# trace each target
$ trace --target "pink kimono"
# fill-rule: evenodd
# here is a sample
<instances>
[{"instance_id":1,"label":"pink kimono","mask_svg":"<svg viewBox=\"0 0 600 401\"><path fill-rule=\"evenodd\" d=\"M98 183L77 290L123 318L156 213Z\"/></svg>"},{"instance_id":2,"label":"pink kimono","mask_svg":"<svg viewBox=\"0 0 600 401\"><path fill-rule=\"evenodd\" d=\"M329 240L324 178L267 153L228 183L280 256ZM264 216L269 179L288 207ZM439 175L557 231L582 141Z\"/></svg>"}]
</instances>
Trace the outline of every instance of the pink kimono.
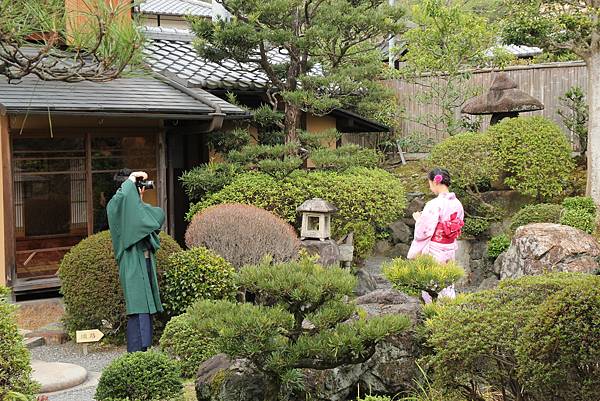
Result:
<instances>
[{"instance_id":1,"label":"pink kimono","mask_svg":"<svg viewBox=\"0 0 600 401\"><path fill-rule=\"evenodd\" d=\"M408 259L413 259L422 254L427 254L432 255L435 259L441 263L446 263L454 259L457 248L456 240L460 235L462 226L464 225L464 211L461 203L456 197L454 193L440 193L438 197L428 202L416 224L415 228L414 239L411 245L408 255Z\"/></svg>"}]
</instances>

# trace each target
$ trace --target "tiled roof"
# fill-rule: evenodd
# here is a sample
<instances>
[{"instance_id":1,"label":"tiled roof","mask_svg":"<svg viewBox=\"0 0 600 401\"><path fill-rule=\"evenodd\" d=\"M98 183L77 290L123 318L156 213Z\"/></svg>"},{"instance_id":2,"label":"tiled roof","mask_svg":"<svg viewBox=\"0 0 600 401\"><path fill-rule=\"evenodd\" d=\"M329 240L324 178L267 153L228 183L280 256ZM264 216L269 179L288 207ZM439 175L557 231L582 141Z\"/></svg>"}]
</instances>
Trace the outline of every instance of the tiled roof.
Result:
<instances>
[{"instance_id":1,"label":"tiled roof","mask_svg":"<svg viewBox=\"0 0 600 401\"><path fill-rule=\"evenodd\" d=\"M193 0L146 0L138 6L141 14L180 16L186 16L188 15L195 16L212 17L212 5L203 1Z\"/></svg>"},{"instance_id":2,"label":"tiled roof","mask_svg":"<svg viewBox=\"0 0 600 401\"><path fill-rule=\"evenodd\" d=\"M8 83L6 79L0 79L0 109L15 113L42 113L55 112L91 114L101 113L107 115L142 115L146 117L189 119L200 118L216 111L213 103L217 102L228 116L248 114L245 111L216 97L201 89L194 89L192 95L185 93L173 86L152 77L122 78L106 82L98 83L86 81L71 83L56 81L43 81L33 76L27 76L18 83Z\"/></svg>"},{"instance_id":3,"label":"tiled roof","mask_svg":"<svg viewBox=\"0 0 600 401\"><path fill-rule=\"evenodd\" d=\"M531 57L542 54L543 50L541 48L522 45L503 45L499 47L507 51L517 57Z\"/></svg>"},{"instance_id":4,"label":"tiled roof","mask_svg":"<svg viewBox=\"0 0 600 401\"><path fill-rule=\"evenodd\" d=\"M180 79L186 81L189 87L199 87L210 90L220 89L251 90L261 90L267 86L268 80L264 73L258 69L256 65L248 64L240 64L234 61L226 60L220 65L200 58L195 51L192 43L194 36L190 31L170 28L145 27L144 30L146 35L150 40L144 50L146 60L154 71L161 72L167 71L175 75ZM275 50L270 53L271 60L282 63L286 62L287 56Z\"/></svg>"}]
</instances>

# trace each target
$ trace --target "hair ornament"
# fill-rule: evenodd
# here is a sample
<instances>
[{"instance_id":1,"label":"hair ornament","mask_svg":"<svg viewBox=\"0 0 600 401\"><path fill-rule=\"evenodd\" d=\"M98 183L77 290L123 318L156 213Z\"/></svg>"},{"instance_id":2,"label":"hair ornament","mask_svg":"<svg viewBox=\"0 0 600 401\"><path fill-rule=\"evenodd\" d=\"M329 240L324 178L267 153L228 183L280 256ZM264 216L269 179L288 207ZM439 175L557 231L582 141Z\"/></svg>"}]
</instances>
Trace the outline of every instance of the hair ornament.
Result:
<instances>
[{"instance_id":1,"label":"hair ornament","mask_svg":"<svg viewBox=\"0 0 600 401\"><path fill-rule=\"evenodd\" d=\"M437 176L436 174L433 181L437 184L440 184L443 180L443 176L439 174Z\"/></svg>"}]
</instances>

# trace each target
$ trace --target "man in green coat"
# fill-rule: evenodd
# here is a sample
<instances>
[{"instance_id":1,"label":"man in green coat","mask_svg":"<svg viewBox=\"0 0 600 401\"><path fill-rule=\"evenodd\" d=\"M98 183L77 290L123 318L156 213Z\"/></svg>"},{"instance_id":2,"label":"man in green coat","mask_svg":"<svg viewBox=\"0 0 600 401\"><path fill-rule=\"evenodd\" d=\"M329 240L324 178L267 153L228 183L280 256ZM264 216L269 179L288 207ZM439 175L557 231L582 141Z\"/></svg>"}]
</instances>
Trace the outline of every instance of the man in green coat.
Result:
<instances>
[{"instance_id":1,"label":"man in green coat","mask_svg":"<svg viewBox=\"0 0 600 401\"><path fill-rule=\"evenodd\" d=\"M162 209L150 205L143 202L143 193L145 188L139 184L148 178L146 172L133 172L123 182L120 187L107 205L107 213L115 257L118 264L121 284L123 290L128 318L127 329L127 346L128 352L144 351L152 345L152 314L164 311L160 299L157 277L155 252L160 248L159 233L165 219L165 215Z\"/></svg>"}]
</instances>

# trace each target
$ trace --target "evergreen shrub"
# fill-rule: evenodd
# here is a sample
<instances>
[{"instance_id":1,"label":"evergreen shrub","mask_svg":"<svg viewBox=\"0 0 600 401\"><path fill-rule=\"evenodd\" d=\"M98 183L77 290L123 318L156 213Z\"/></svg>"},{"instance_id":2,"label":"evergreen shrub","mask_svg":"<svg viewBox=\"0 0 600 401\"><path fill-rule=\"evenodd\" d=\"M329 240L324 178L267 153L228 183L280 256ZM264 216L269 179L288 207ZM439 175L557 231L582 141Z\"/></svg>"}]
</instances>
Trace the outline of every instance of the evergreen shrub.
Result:
<instances>
[{"instance_id":1,"label":"evergreen shrub","mask_svg":"<svg viewBox=\"0 0 600 401\"><path fill-rule=\"evenodd\" d=\"M395 288L410 295L417 296L421 296L421 291L425 291L434 297L442 290L456 282L465 275L464 270L459 266L453 262L442 264L438 262L430 255L423 255L411 260L399 258L393 260L383 266L383 273Z\"/></svg>"},{"instance_id":2,"label":"evergreen shrub","mask_svg":"<svg viewBox=\"0 0 600 401\"><path fill-rule=\"evenodd\" d=\"M376 150L367 148L363 148L357 145L350 144L342 146L336 149L326 148L317 149L310 153L310 159L315 165L317 169L324 170L328 170L343 171L353 167L377 168L383 156Z\"/></svg>"},{"instance_id":3,"label":"evergreen shrub","mask_svg":"<svg viewBox=\"0 0 600 401\"><path fill-rule=\"evenodd\" d=\"M590 214L584 209L564 209L561 215L559 222L564 225L570 226L576 228L589 234L593 233L596 227L596 220L595 215Z\"/></svg>"},{"instance_id":4,"label":"evergreen shrub","mask_svg":"<svg viewBox=\"0 0 600 401\"><path fill-rule=\"evenodd\" d=\"M154 400L158 401L173 400L181 395L183 386L178 364L170 359L164 354L152 351L130 353L120 356L109 364L102 372L95 395L95 400L102 401L112 399L126 399L144 401Z\"/></svg>"},{"instance_id":5,"label":"evergreen shrub","mask_svg":"<svg viewBox=\"0 0 600 401\"><path fill-rule=\"evenodd\" d=\"M462 237L464 236L477 238L481 236L489 229L491 224L490 221L484 218L472 217L466 217L464 221L464 225L462 228Z\"/></svg>"},{"instance_id":6,"label":"evergreen shrub","mask_svg":"<svg viewBox=\"0 0 600 401\"><path fill-rule=\"evenodd\" d=\"M173 316L179 315L198 298L207 298L211 299L232 298L235 294L235 270L233 266L213 251L202 247L195 247L188 250L177 252L170 255L164 271L161 298L166 312Z\"/></svg>"},{"instance_id":7,"label":"evergreen shrub","mask_svg":"<svg viewBox=\"0 0 600 401\"><path fill-rule=\"evenodd\" d=\"M65 313L64 322L68 331L72 334L77 330L83 330L103 327L103 321L107 322L112 328L110 333L106 332L107 336L117 340L122 339L127 318L124 298L119 278L119 270L114 256L110 232L104 231L84 239L66 254L60 264L58 273L61 280L61 291L64 297ZM168 257L173 253L181 250L180 246L169 236L161 231L160 236L161 246L156 255L159 287L163 287L163 271L168 264Z\"/></svg>"},{"instance_id":8,"label":"evergreen shrub","mask_svg":"<svg viewBox=\"0 0 600 401\"><path fill-rule=\"evenodd\" d=\"M493 139L495 156L500 163L502 171L506 174L505 183L522 194L535 197L539 200L560 195L564 192L574 167L571 155L571 147L564 134L555 123L543 117L536 116L505 119L489 128L488 133Z\"/></svg>"},{"instance_id":9,"label":"evergreen shrub","mask_svg":"<svg viewBox=\"0 0 600 401\"><path fill-rule=\"evenodd\" d=\"M509 248L511 243L511 240L509 236L505 234L501 234L493 237L488 241L487 248L488 255L491 259L495 259L501 254Z\"/></svg>"},{"instance_id":10,"label":"evergreen shrub","mask_svg":"<svg viewBox=\"0 0 600 401\"><path fill-rule=\"evenodd\" d=\"M590 197L575 196L577 197L568 197L563 200L562 205L564 209L572 210L576 209L583 210L588 213L595 216L597 212L597 207L593 199Z\"/></svg>"},{"instance_id":11,"label":"evergreen shrub","mask_svg":"<svg viewBox=\"0 0 600 401\"><path fill-rule=\"evenodd\" d=\"M535 204L531 205L527 205L521 208L513 217L509 228L514 231L521 226L534 223L554 223L558 224L560 221L562 211L562 207L560 205L552 204Z\"/></svg>"},{"instance_id":12,"label":"evergreen shrub","mask_svg":"<svg viewBox=\"0 0 600 401\"><path fill-rule=\"evenodd\" d=\"M187 194L190 200L197 201L220 190L231 183L241 172L241 167L232 163L208 163L184 172L180 179Z\"/></svg>"},{"instance_id":13,"label":"evergreen shrub","mask_svg":"<svg viewBox=\"0 0 600 401\"><path fill-rule=\"evenodd\" d=\"M211 207L197 214L189 225L185 237L187 246L191 248L201 246L212 250L222 257L238 269L247 264L256 264L268 254L277 262L288 261L296 257L300 248L300 241L292 226L279 217L270 212L251 205L239 204L223 204Z\"/></svg>"},{"instance_id":14,"label":"evergreen shrub","mask_svg":"<svg viewBox=\"0 0 600 401\"><path fill-rule=\"evenodd\" d=\"M10 292L6 287L0 286L0 400L9 400L12 394L20 394L24 396L26 400L31 400L38 389L37 383L32 382L31 377L30 355L28 350L23 343L23 337L19 334L14 315L15 307L8 303L7 298Z\"/></svg>"},{"instance_id":15,"label":"evergreen shrub","mask_svg":"<svg viewBox=\"0 0 600 401\"><path fill-rule=\"evenodd\" d=\"M372 253L377 239L375 229L369 222L357 222L349 223L340 229L341 232L350 233L350 232L354 233L353 239L354 255L359 259L365 259Z\"/></svg>"}]
</instances>

